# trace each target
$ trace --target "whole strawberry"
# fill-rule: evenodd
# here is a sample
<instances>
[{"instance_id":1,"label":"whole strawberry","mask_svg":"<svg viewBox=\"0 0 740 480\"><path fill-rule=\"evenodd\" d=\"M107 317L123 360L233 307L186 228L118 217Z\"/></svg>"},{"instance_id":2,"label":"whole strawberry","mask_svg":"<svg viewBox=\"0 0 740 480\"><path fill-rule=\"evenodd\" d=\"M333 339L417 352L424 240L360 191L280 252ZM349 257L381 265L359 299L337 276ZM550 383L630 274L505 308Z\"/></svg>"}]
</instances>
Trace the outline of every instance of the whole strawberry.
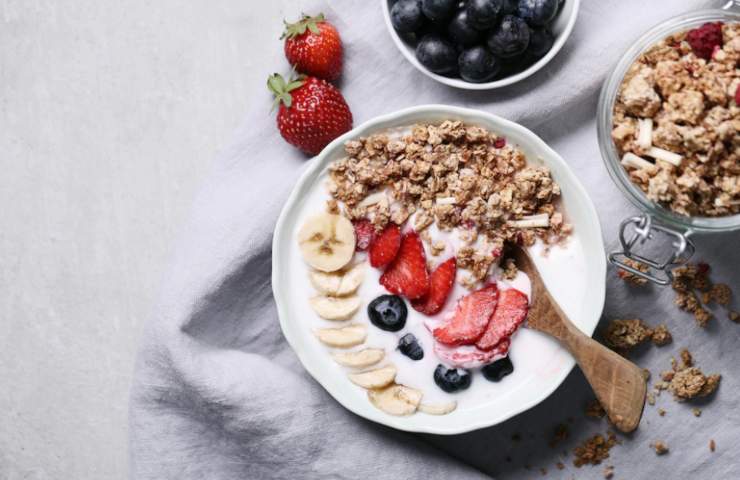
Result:
<instances>
[{"instance_id":1,"label":"whole strawberry","mask_svg":"<svg viewBox=\"0 0 740 480\"><path fill-rule=\"evenodd\" d=\"M697 28L691 30L686 34L686 39L695 55L706 60L710 60L716 48L721 47L723 42L722 31L722 22L716 22L714 23L707 23Z\"/></svg>"},{"instance_id":2,"label":"whole strawberry","mask_svg":"<svg viewBox=\"0 0 740 480\"><path fill-rule=\"evenodd\" d=\"M331 81L337 79L341 74L343 59L343 49L339 34L335 27L326 21L323 14L313 17L303 15L300 21L292 24L285 22L286 28L281 38L285 39L284 49L287 60L294 66L297 71Z\"/></svg>"},{"instance_id":3,"label":"whole strawberry","mask_svg":"<svg viewBox=\"0 0 740 480\"><path fill-rule=\"evenodd\" d=\"M275 96L275 105L279 105L277 120L278 129L285 140L305 152L312 155L318 154L327 144L352 128L352 115L346 102L337 88L324 80L313 77L302 76L287 83L280 74L274 74L268 78L268 88Z\"/></svg>"}]
</instances>

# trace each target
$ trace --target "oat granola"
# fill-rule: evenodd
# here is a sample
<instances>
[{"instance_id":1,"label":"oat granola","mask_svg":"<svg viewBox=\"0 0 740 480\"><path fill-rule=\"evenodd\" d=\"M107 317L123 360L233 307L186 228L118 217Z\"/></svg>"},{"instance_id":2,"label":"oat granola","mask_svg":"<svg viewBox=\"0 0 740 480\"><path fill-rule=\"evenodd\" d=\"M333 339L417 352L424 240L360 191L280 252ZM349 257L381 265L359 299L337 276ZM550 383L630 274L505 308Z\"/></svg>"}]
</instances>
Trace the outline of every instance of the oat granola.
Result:
<instances>
[{"instance_id":1,"label":"oat granola","mask_svg":"<svg viewBox=\"0 0 740 480\"><path fill-rule=\"evenodd\" d=\"M667 387L678 401L690 400L694 398L707 396L713 393L719 385L722 376L718 374L705 375L698 367L694 366L693 357L687 349L681 350L681 365L672 358L672 370L661 373L662 379L669 384Z\"/></svg>"},{"instance_id":2,"label":"oat granola","mask_svg":"<svg viewBox=\"0 0 740 480\"><path fill-rule=\"evenodd\" d=\"M687 31L672 35L659 42L642 54L625 74L613 112L612 138L632 181L652 200L680 214L690 216L726 216L740 213L740 111L736 100L740 86L740 22L722 24L723 45L717 48L708 60L698 57L687 40Z\"/></svg>"},{"instance_id":3,"label":"oat granola","mask_svg":"<svg viewBox=\"0 0 740 480\"><path fill-rule=\"evenodd\" d=\"M609 322L604 333L604 341L609 347L626 352L632 349L642 343L650 339L653 333L651 329L640 319L627 319L625 320L617 319Z\"/></svg>"},{"instance_id":4,"label":"oat granola","mask_svg":"<svg viewBox=\"0 0 740 480\"><path fill-rule=\"evenodd\" d=\"M609 452L613 446L619 443L614 433L610 431L605 435L597 434L587 439L573 450L574 456L573 464L577 467L587 464L597 465L607 458L609 458Z\"/></svg>"},{"instance_id":5,"label":"oat granola","mask_svg":"<svg viewBox=\"0 0 740 480\"><path fill-rule=\"evenodd\" d=\"M486 129L456 121L446 121L439 124L414 125L409 133L402 135L394 132L375 134L345 143L346 157L333 162L329 171L329 193L342 204L349 219L370 218L378 232L390 222L401 224L407 220L438 255L443 246L424 233L432 224L445 233L457 228L461 242L469 246L456 251L458 266L470 272L470 276L459 281L470 288L485 277L491 267L501 261L505 244L510 243L531 246L538 238L548 245L562 243L572 229L556 206L561 188L552 178L548 168L528 163L522 151ZM516 272L509 267L508 274Z\"/></svg>"}]
</instances>

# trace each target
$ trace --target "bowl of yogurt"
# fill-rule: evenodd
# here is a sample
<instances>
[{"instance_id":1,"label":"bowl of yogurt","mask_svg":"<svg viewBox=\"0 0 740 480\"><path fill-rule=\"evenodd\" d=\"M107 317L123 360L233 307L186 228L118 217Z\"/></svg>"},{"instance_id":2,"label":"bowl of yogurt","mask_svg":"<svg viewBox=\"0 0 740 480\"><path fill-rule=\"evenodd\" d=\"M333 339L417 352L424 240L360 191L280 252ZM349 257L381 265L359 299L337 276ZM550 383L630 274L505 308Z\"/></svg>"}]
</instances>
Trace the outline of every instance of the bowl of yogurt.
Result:
<instances>
[{"instance_id":1,"label":"bowl of yogurt","mask_svg":"<svg viewBox=\"0 0 740 480\"><path fill-rule=\"evenodd\" d=\"M555 341L526 327L526 311L530 298L529 279L506 258L508 245L516 243L527 247L550 292L578 328L590 335L598 322L604 305L606 264L598 216L586 192L566 163L536 135L519 125L482 111L428 104L372 119L332 142L310 164L290 195L276 225L273 246L273 290L283 333L308 372L343 406L362 417L401 430L451 435L495 425L541 402L560 385L575 363L572 357Z\"/></svg>"}]
</instances>

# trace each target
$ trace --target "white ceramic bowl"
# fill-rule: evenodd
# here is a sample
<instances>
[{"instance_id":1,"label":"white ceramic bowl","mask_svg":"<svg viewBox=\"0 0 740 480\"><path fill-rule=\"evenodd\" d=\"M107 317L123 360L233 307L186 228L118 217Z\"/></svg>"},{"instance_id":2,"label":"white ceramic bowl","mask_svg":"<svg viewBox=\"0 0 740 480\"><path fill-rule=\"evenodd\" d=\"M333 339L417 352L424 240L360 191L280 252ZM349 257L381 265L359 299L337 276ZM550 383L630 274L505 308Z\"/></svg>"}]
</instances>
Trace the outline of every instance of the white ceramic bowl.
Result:
<instances>
[{"instance_id":1,"label":"white ceramic bowl","mask_svg":"<svg viewBox=\"0 0 740 480\"><path fill-rule=\"evenodd\" d=\"M308 270L303 261L296 241L297 231L305 217L324 207L320 200L328 198L324 184L328 164L344 155L343 145L347 140L396 127L401 127L420 122L440 122L447 119L456 119L481 126L502 135L522 149L531 163L541 163L549 167L555 180L560 184L566 217L574 226L574 234L579 245L579 260L586 266L576 282L566 282L568 271L542 271L544 280L555 297L575 324L587 334L591 334L599 321L604 304L606 263L600 226L596 211L585 190L563 159L532 132L517 124L481 111L438 105L429 105L407 109L370 120L335 140L310 162L288 199L276 224L273 242L272 271L272 285L282 331L305 368L338 402L351 411L365 418L400 430L444 434L455 434L495 425L538 404L553 392L563 381L574 365L574 360L557 342L538 332L522 329L512 343L512 354L520 355L519 368L503 382L492 387L501 389L480 404L468 407L463 402L449 415L435 416L418 413L407 417L395 417L378 410L369 402L365 391L348 380L344 370L332 360L329 352L312 334L311 318L315 316L307 304L311 291L307 277ZM536 263L548 261L542 256Z\"/></svg>"},{"instance_id":2,"label":"white ceramic bowl","mask_svg":"<svg viewBox=\"0 0 740 480\"><path fill-rule=\"evenodd\" d=\"M402 39L393 27L390 18L389 0L380 0L386 26L397 48L414 67L429 77L444 84L457 88L473 90L486 90L499 88L516 83L530 76L539 70L551 60L561 49L570 35L575 24L581 0L566 0L560 12L552 25L552 31L555 37L554 45L546 55L525 70L511 76L489 82L479 83L468 82L458 78L451 78L436 74L425 68L416 58L414 47Z\"/></svg>"}]
</instances>

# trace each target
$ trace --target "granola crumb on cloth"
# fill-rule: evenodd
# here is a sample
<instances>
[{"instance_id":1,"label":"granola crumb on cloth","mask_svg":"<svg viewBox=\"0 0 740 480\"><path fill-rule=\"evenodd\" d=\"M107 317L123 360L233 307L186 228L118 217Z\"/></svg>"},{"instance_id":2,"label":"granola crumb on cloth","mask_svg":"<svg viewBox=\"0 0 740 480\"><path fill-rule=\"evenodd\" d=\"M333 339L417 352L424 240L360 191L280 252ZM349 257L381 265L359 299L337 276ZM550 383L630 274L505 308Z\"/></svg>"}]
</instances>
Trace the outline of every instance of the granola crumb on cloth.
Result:
<instances>
[{"instance_id":1,"label":"granola crumb on cloth","mask_svg":"<svg viewBox=\"0 0 740 480\"><path fill-rule=\"evenodd\" d=\"M573 462L574 466L579 467L588 464L597 465L607 458L609 458L609 452L613 446L619 443L614 433L610 431L606 436L597 434L587 439L573 450L574 456Z\"/></svg>"},{"instance_id":2,"label":"granola crumb on cloth","mask_svg":"<svg viewBox=\"0 0 740 480\"><path fill-rule=\"evenodd\" d=\"M702 412L702 410L698 408L694 408L693 407L692 412L695 417L700 417Z\"/></svg>"},{"instance_id":3,"label":"granola crumb on cloth","mask_svg":"<svg viewBox=\"0 0 740 480\"><path fill-rule=\"evenodd\" d=\"M604 478L608 480L614 477L614 466L609 465L604 468L603 473Z\"/></svg>"},{"instance_id":4,"label":"granola crumb on cloth","mask_svg":"<svg viewBox=\"0 0 740 480\"><path fill-rule=\"evenodd\" d=\"M620 155L633 154L643 161L626 162L630 178L650 199L679 214L690 216L726 216L740 213L740 169L738 148L740 144L740 110L734 98L740 82L740 70L737 65L740 58L740 22L727 22L722 25L724 44L707 60L697 57L686 40L687 31L667 37L643 53L628 70L620 88L613 112L612 138Z\"/></svg>"},{"instance_id":5,"label":"granola crumb on cloth","mask_svg":"<svg viewBox=\"0 0 740 480\"><path fill-rule=\"evenodd\" d=\"M668 446L665 442L658 440L650 444L650 447L654 449L655 453L658 455L663 455L669 453L669 448Z\"/></svg>"},{"instance_id":6,"label":"granola crumb on cloth","mask_svg":"<svg viewBox=\"0 0 740 480\"><path fill-rule=\"evenodd\" d=\"M651 339L653 343L657 346L664 346L672 341L672 336L670 332L665 324L661 324L654 329L653 328Z\"/></svg>"},{"instance_id":7,"label":"granola crumb on cloth","mask_svg":"<svg viewBox=\"0 0 740 480\"><path fill-rule=\"evenodd\" d=\"M617 350L628 351L651 338L653 332L641 319L616 319L609 322L604 333L604 341L608 346Z\"/></svg>"},{"instance_id":8,"label":"granola crumb on cloth","mask_svg":"<svg viewBox=\"0 0 740 480\"><path fill-rule=\"evenodd\" d=\"M718 387L721 380L721 375L717 374L705 375L699 368L694 366L693 358L687 349L682 349L681 354L682 364L680 365L672 358L672 371L663 372L662 377L665 382L668 382L668 388L673 394L677 401L682 401L689 400L694 398L707 396L713 393Z\"/></svg>"},{"instance_id":9,"label":"granola crumb on cloth","mask_svg":"<svg viewBox=\"0 0 740 480\"><path fill-rule=\"evenodd\" d=\"M606 413L598 399L592 399L587 405L585 411L585 415L592 418L603 418L606 414Z\"/></svg>"},{"instance_id":10,"label":"granola crumb on cloth","mask_svg":"<svg viewBox=\"0 0 740 480\"><path fill-rule=\"evenodd\" d=\"M714 439L710 439L709 446L709 448L711 452L715 452L716 448L716 444Z\"/></svg>"}]
</instances>

